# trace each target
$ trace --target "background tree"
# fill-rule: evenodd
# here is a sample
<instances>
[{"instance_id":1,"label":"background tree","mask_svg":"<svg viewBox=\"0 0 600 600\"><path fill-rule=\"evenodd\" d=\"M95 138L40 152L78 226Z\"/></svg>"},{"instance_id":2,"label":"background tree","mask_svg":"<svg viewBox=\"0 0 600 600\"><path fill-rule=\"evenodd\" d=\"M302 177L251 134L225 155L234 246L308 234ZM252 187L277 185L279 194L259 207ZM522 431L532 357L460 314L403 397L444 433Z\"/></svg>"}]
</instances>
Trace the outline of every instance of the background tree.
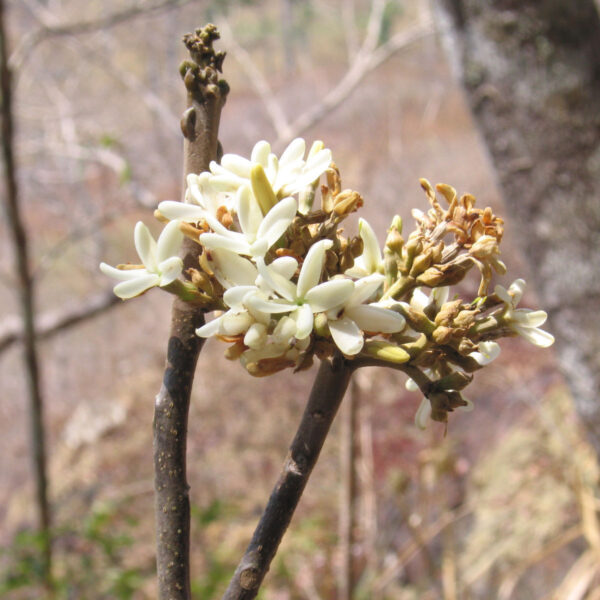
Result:
<instances>
[{"instance_id":1,"label":"background tree","mask_svg":"<svg viewBox=\"0 0 600 600\"><path fill-rule=\"evenodd\" d=\"M558 0L516 2L509 0L495 1L454 0L444 3L452 26L446 30L477 123L487 143L507 205L520 232L518 236L541 302L548 309L553 330L557 337L557 351L562 369L571 388L575 404L596 451L600 453L600 315L597 308L600 304L600 255L597 251L600 226L600 113L600 21L595 1L562 2Z\"/></svg>"}]
</instances>

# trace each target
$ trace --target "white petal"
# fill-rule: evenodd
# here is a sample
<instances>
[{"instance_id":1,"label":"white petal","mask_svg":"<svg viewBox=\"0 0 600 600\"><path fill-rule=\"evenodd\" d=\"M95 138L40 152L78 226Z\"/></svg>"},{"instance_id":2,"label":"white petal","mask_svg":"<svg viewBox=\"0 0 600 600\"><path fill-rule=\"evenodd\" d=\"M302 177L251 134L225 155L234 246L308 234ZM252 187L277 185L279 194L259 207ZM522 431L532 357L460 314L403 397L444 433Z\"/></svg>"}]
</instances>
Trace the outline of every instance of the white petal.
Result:
<instances>
[{"instance_id":1,"label":"white petal","mask_svg":"<svg viewBox=\"0 0 600 600\"><path fill-rule=\"evenodd\" d=\"M200 241L203 246L209 250L224 249L236 254L245 255L251 255L250 246L245 238L242 234L238 234L234 237L228 236L226 237L216 233L206 233L201 235L200 236Z\"/></svg>"},{"instance_id":2,"label":"white petal","mask_svg":"<svg viewBox=\"0 0 600 600\"><path fill-rule=\"evenodd\" d=\"M287 278L278 273L275 269L272 269L264 263L263 258L259 257L256 261L258 271L266 284L273 291L289 301L295 301L297 297L297 286Z\"/></svg>"},{"instance_id":3,"label":"white petal","mask_svg":"<svg viewBox=\"0 0 600 600\"><path fill-rule=\"evenodd\" d=\"M144 276L135 278L128 281L124 281L116 285L113 290L117 296L123 299L128 299L134 297L159 284L160 279L158 275L154 274L149 274Z\"/></svg>"},{"instance_id":4,"label":"white petal","mask_svg":"<svg viewBox=\"0 0 600 600\"><path fill-rule=\"evenodd\" d=\"M183 260L177 256L172 256L159 263L158 268L160 275L160 286L167 286L180 276L183 269Z\"/></svg>"},{"instance_id":5,"label":"white petal","mask_svg":"<svg viewBox=\"0 0 600 600\"><path fill-rule=\"evenodd\" d=\"M260 163L263 167L267 167L268 163L268 159L271 149L269 143L263 140L256 143L252 151L251 158L252 163Z\"/></svg>"},{"instance_id":6,"label":"white petal","mask_svg":"<svg viewBox=\"0 0 600 600\"><path fill-rule=\"evenodd\" d=\"M290 256L284 256L276 259L271 263L270 262L269 268L277 272L283 277L287 279L291 279L294 274L297 270L298 264L297 260Z\"/></svg>"},{"instance_id":7,"label":"white petal","mask_svg":"<svg viewBox=\"0 0 600 600\"><path fill-rule=\"evenodd\" d=\"M321 240L311 246L305 258L299 275L297 287L297 293L299 298L303 298L307 292L318 284L320 279L325 257L325 251L333 245L332 240Z\"/></svg>"},{"instance_id":8,"label":"white petal","mask_svg":"<svg viewBox=\"0 0 600 600\"><path fill-rule=\"evenodd\" d=\"M269 248L280 238L290 225L297 212L297 203L294 198L290 197L283 199L271 208L260 224L257 235L258 238L267 238Z\"/></svg>"},{"instance_id":9,"label":"white petal","mask_svg":"<svg viewBox=\"0 0 600 600\"><path fill-rule=\"evenodd\" d=\"M510 306L514 303L512 298L504 287L500 285L496 285L494 289L495 294L501 301Z\"/></svg>"},{"instance_id":10,"label":"white petal","mask_svg":"<svg viewBox=\"0 0 600 600\"><path fill-rule=\"evenodd\" d=\"M108 276L121 281L126 281L140 277L148 275L148 271L144 268L140 269L118 269L107 264L103 262L99 267L102 272L103 273Z\"/></svg>"},{"instance_id":11,"label":"white petal","mask_svg":"<svg viewBox=\"0 0 600 600\"><path fill-rule=\"evenodd\" d=\"M279 160L280 167L284 167L293 162L303 159L305 152L305 140L301 138L297 138L293 140L283 152Z\"/></svg>"},{"instance_id":12,"label":"white petal","mask_svg":"<svg viewBox=\"0 0 600 600\"><path fill-rule=\"evenodd\" d=\"M258 273L254 265L248 260L234 253L224 249L215 249L211 253L216 275L220 283L227 288L237 285L254 285Z\"/></svg>"},{"instance_id":13,"label":"white petal","mask_svg":"<svg viewBox=\"0 0 600 600\"><path fill-rule=\"evenodd\" d=\"M134 235L134 239L136 250L145 267L146 267L149 272L156 272L157 268L156 255L156 243L147 226L143 222L139 221L135 226Z\"/></svg>"},{"instance_id":14,"label":"white petal","mask_svg":"<svg viewBox=\"0 0 600 600\"><path fill-rule=\"evenodd\" d=\"M250 295L245 298L245 302L250 309L267 314L277 314L290 312L296 308L296 304L287 304L283 302L278 302L267 299L258 293L254 295Z\"/></svg>"},{"instance_id":15,"label":"white petal","mask_svg":"<svg viewBox=\"0 0 600 600\"><path fill-rule=\"evenodd\" d=\"M248 186L243 186L239 188L236 198L237 204L237 210L241 228L243 232L251 243L255 240L261 222L263 217L260 207L257 202Z\"/></svg>"},{"instance_id":16,"label":"white petal","mask_svg":"<svg viewBox=\"0 0 600 600\"><path fill-rule=\"evenodd\" d=\"M283 316L277 324L273 333L273 336L276 342L288 344L290 340L296 333L297 325L295 321L291 318L287 316Z\"/></svg>"},{"instance_id":17,"label":"white petal","mask_svg":"<svg viewBox=\"0 0 600 600\"><path fill-rule=\"evenodd\" d=\"M243 303L244 299L249 293L256 292L257 288L251 285L247 285L243 286L241 285L232 287L226 290L223 295L223 299L226 305L238 311L243 309Z\"/></svg>"},{"instance_id":18,"label":"white petal","mask_svg":"<svg viewBox=\"0 0 600 600\"><path fill-rule=\"evenodd\" d=\"M159 203L158 209L163 216L170 220L181 220L189 222L196 222L204 218L207 210L201 206L195 204L191 204L173 201L164 201Z\"/></svg>"},{"instance_id":19,"label":"white petal","mask_svg":"<svg viewBox=\"0 0 600 600\"><path fill-rule=\"evenodd\" d=\"M547 312L540 310L535 311L527 309L516 309L511 314L511 321L515 322L519 325L526 327L538 327L544 324L547 319Z\"/></svg>"},{"instance_id":20,"label":"white petal","mask_svg":"<svg viewBox=\"0 0 600 600\"><path fill-rule=\"evenodd\" d=\"M415 309L422 311L428 306L429 302L429 296L423 292L421 288L415 288L411 297L410 302L410 306Z\"/></svg>"},{"instance_id":21,"label":"white petal","mask_svg":"<svg viewBox=\"0 0 600 600\"><path fill-rule=\"evenodd\" d=\"M525 291L526 283L524 279L517 279L509 286L508 293L512 296L513 300L513 306L517 306L521 299Z\"/></svg>"},{"instance_id":22,"label":"white petal","mask_svg":"<svg viewBox=\"0 0 600 600\"><path fill-rule=\"evenodd\" d=\"M346 309L345 313L349 318L353 319L362 330L373 333L394 333L403 330L405 326L405 319L399 314L391 310L379 307L366 305L360 305Z\"/></svg>"},{"instance_id":23,"label":"white petal","mask_svg":"<svg viewBox=\"0 0 600 600\"><path fill-rule=\"evenodd\" d=\"M415 415L415 422L416 426L420 429L426 429L429 419L431 415L432 409L430 401L424 397Z\"/></svg>"},{"instance_id":24,"label":"white petal","mask_svg":"<svg viewBox=\"0 0 600 600\"><path fill-rule=\"evenodd\" d=\"M377 238L373 230L366 220L360 217L359 222L359 234L364 243L363 257L365 264L366 270L370 273L376 272L382 260L381 252Z\"/></svg>"},{"instance_id":25,"label":"white petal","mask_svg":"<svg viewBox=\"0 0 600 600\"><path fill-rule=\"evenodd\" d=\"M353 355L358 354L364 345L364 341L362 333L354 321L346 317L328 322L330 333L335 343L342 352L347 355Z\"/></svg>"},{"instance_id":26,"label":"white petal","mask_svg":"<svg viewBox=\"0 0 600 600\"><path fill-rule=\"evenodd\" d=\"M441 287L437 287L433 289L430 295L430 299L432 299L437 307L441 308L442 305L447 302L449 295L449 290L450 290L449 286L443 286Z\"/></svg>"},{"instance_id":27,"label":"white petal","mask_svg":"<svg viewBox=\"0 0 600 600\"><path fill-rule=\"evenodd\" d=\"M342 305L351 295L354 288L354 284L351 280L345 279L335 279L322 283L311 289L305 294L304 298L310 305L312 312L321 312L329 310L334 307Z\"/></svg>"},{"instance_id":28,"label":"white petal","mask_svg":"<svg viewBox=\"0 0 600 600\"><path fill-rule=\"evenodd\" d=\"M221 162L221 166L236 175L242 178L249 178L250 176L251 162L247 159L236 154L226 154L222 156Z\"/></svg>"},{"instance_id":29,"label":"white petal","mask_svg":"<svg viewBox=\"0 0 600 600\"><path fill-rule=\"evenodd\" d=\"M247 330L253 322L251 316L246 312L236 313L232 311L229 311L224 314L220 321L219 333L231 336L238 335L247 331Z\"/></svg>"},{"instance_id":30,"label":"white petal","mask_svg":"<svg viewBox=\"0 0 600 600\"><path fill-rule=\"evenodd\" d=\"M375 273L365 277L364 277L356 281L354 291L347 304L350 305L358 305L363 303L369 299L382 284L386 278L381 274Z\"/></svg>"},{"instance_id":31,"label":"white petal","mask_svg":"<svg viewBox=\"0 0 600 600\"><path fill-rule=\"evenodd\" d=\"M482 341L478 343L478 350L469 354L470 357L477 361L477 363L483 366L488 364L494 360L499 356L501 349L499 344L493 341Z\"/></svg>"},{"instance_id":32,"label":"white petal","mask_svg":"<svg viewBox=\"0 0 600 600\"><path fill-rule=\"evenodd\" d=\"M176 257L179 253L184 236L180 229L178 221L172 221L165 226L158 239L156 254L156 260L160 263L171 257Z\"/></svg>"},{"instance_id":33,"label":"white petal","mask_svg":"<svg viewBox=\"0 0 600 600\"><path fill-rule=\"evenodd\" d=\"M263 347L267 338L267 328L264 324L260 323L255 323L250 326L244 337L244 344L250 348L259 349Z\"/></svg>"},{"instance_id":34,"label":"white petal","mask_svg":"<svg viewBox=\"0 0 600 600\"><path fill-rule=\"evenodd\" d=\"M511 328L522 337L531 343L539 347L545 348L551 346L555 341L553 336L549 333L543 330L535 328L522 327L518 325L511 324Z\"/></svg>"},{"instance_id":35,"label":"white petal","mask_svg":"<svg viewBox=\"0 0 600 600\"><path fill-rule=\"evenodd\" d=\"M195 332L197 336L206 338L215 335L219 332L220 324L222 317L222 316L216 318L197 329Z\"/></svg>"},{"instance_id":36,"label":"white petal","mask_svg":"<svg viewBox=\"0 0 600 600\"><path fill-rule=\"evenodd\" d=\"M313 314L309 305L305 304L297 309L291 316L296 322L297 329L296 332L295 337L300 340L307 338L312 332L314 319L313 318Z\"/></svg>"},{"instance_id":37,"label":"white petal","mask_svg":"<svg viewBox=\"0 0 600 600\"><path fill-rule=\"evenodd\" d=\"M416 392L416 391L420 391L419 387L416 382L412 379L410 378L409 377L405 383L405 387L407 391Z\"/></svg>"}]
</instances>

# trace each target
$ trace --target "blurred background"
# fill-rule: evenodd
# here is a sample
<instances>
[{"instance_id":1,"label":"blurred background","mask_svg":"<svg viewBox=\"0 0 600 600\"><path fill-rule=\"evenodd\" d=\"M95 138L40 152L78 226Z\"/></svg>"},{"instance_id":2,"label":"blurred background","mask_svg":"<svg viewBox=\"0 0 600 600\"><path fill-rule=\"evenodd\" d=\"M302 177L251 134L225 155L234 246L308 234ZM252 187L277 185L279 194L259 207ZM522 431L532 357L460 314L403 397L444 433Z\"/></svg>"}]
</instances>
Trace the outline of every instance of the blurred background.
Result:
<instances>
[{"instance_id":1,"label":"blurred background","mask_svg":"<svg viewBox=\"0 0 600 600\"><path fill-rule=\"evenodd\" d=\"M11 54L18 182L36 292L36 309L57 599L155 598L152 448L153 400L161 382L170 317L171 297L156 290L129 302L113 301L110 282L98 272L98 263L136 262L132 225L140 219L159 232L151 213L159 201L181 196L181 136L178 123L186 100L177 67L185 55L181 35L211 20L219 26L227 55L223 73L232 88L222 115L220 138L225 151L247 155L256 141L266 138L279 153L294 136L324 140L340 169L344 186L359 190L365 199L363 214L383 240L392 216L400 214L411 231L410 209L427 207L418 179L449 183L507 219L503 256L509 272L501 284L531 274L498 187L498 180L439 31L440 21L427 1L311 0L228 1L14 0L5 2L5 26ZM263 600L547 599L599 599L598 460L580 424L554 354L515 338L502 341L502 356L476 376L468 391L476 410L451 415L447 431L437 423L422 433L412 423L421 398L405 390L402 374L366 368L356 376L261 594ZM195 598L219 598L250 538L291 441L315 372L283 373L258 381L222 356L225 346L210 339L200 357L190 413L188 465L192 505L192 569ZM37 532L28 395L22 353L19 298L8 225L0 221L0 381L0 595L10 599L43 598L42 540ZM522 306L540 305L530 285ZM476 291L476 278L460 285L467 294Z\"/></svg>"}]
</instances>

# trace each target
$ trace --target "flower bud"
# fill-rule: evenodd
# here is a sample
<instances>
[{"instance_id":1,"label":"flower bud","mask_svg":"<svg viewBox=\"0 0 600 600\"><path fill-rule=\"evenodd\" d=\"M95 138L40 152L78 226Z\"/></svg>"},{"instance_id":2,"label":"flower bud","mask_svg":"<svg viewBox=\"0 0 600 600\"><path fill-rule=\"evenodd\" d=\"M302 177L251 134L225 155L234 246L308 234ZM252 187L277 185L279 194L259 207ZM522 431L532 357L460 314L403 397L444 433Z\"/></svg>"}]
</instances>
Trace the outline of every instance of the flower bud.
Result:
<instances>
[{"instance_id":1,"label":"flower bud","mask_svg":"<svg viewBox=\"0 0 600 600\"><path fill-rule=\"evenodd\" d=\"M370 341L365 343L364 350L368 355L378 358L384 361L396 364L400 364L410 361L410 354L398 346L384 341Z\"/></svg>"},{"instance_id":2,"label":"flower bud","mask_svg":"<svg viewBox=\"0 0 600 600\"><path fill-rule=\"evenodd\" d=\"M431 335L432 339L438 344L445 344L449 342L454 332L452 328L444 326L440 326L435 329Z\"/></svg>"},{"instance_id":3,"label":"flower bud","mask_svg":"<svg viewBox=\"0 0 600 600\"><path fill-rule=\"evenodd\" d=\"M355 211L363 205L363 200L358 192L351 190L344 190L334 198L333 205L333 212L339 216L346 216Z\"/></svg>"},{"instance_id":4,"label":"flower bud","mask_svg":"<svg viewBox=\"0 0 600 600\"><path fill-rule=\"evenodd\" d=\"M427 269L422 273L418 276L416 280L418 284L429 287L433 287L438 286L441 282L445 281L445 277L443 272L437 267L434 266Z\"/></svg>"},{"instance_id":5,"label":"flower bud","mask_svg":"<svg viewBox=\"0 0 600 600\"><path fill-rule=\"evenodd\" d=\"M435 318L436 325L443 325L447 326L451 324L454 318L459 312L462 302L461 298L453 301L447 302L441 307L438 313Z\"/></svg>"},{"instance_id":6,"label":"flower bud","mask_svg":"<svg viewBox=\"0 0 600 600\"><path fill-rule=\"evenodd\" d=\"M273 206L277 203L277 199L264 170L261 164L256 164L252 166L250 179L251 181L252 192L257 200L263 214L266 215Z\"/></svg>"}]
</instances>

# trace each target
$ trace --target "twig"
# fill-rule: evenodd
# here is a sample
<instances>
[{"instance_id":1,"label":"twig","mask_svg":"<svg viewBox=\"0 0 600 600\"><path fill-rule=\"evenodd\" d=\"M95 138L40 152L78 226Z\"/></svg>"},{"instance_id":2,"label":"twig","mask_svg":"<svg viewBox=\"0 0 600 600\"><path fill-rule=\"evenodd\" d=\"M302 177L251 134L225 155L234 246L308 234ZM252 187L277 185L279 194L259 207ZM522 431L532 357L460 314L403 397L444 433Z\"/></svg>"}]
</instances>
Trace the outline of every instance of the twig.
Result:
<instances>
[{"instance_id":1,"label":"twig","mask_svg":"<svg viewBox=\"0 0 600 600\"><path fill-rule=\"evenodd\" d=\"M17 179L17 168L14 155L14 129L12 103L12 74L8 64L7 30L4 20L4 0L0 0L0 83L2 102L2 150L4 166L6 205L7 218L14 249L22 318L24 349L24 358L30 403L29 412L36 492L36 501L42 545L42 557L44 581L48 589L52 588L51 565L50 513L47 486L45 435L43 421L43 400L41 392L35 325L34 284L30 268L27 236L20 212Z\"/></svg>"},{"instance_id":2,"label":"twig","mask_svg":"<svg viewBox=\"0 0 600 600\"><path fill-rule=\"evenodd\" d=\"M190 511L189 490L186 475L187 426L189 402L196 364L203 342L194 331L204 323L204 311L176 298L173 305L171 327L163 384L155 400L154 429L155 505L157 545L157 565L160 600L187 600L191 599L189 562ZM221 112L228 90L227 84L217 79L224 55L213 50L212 43L220 36L213 24L183 37L192 59L182 64L182 73L188 93L186 110L181 123L184 136L184 174L199 173L208 169L210 161L218 158L218 130ZM184 264L188 267L197 266L200 245L186 238L184 245Z\"/></svg>"},{"instance_id":3,"label":"twig","mask_svg":"<svg viewBox=\"0 0 600 600\"><path fill-rule=\"evenodd\" d=\"M37 320L36 337L38 341L47 339L59 332L81 323L100 314L121 302L111 291L92 296L80 305L75 307L71 306L41 315ZM16 342L23 341L25 336L22 325L17 319L9 317L0 324L0 355Z\"/></svg>"},{"instance_id":4,"label":"twig","mask_svg":"<svg viewBox=\"0 0 600 600\"><path fill-rule=\"evenodd\" d=\"M56 22L52 24L45 24L24 36L10 57L10 66L18 71L34 48L44 40L54 37L76 35L88 33L113 27L143 15L147 15L163 10L185 6L196 0L156 0L152 2L136 2L127 8L95 19L87 19L66 23Z\"/></svg>"},{"instance_id":5,"label":"twig","mask_svg":"<svg viewBox=\"0 0 600 600\"><path fill-rule=\"evenodd\" d=\"M288 527L325 440L349 382L352 368L339 356L331 360L322 361L300 424L292 443L281 473L249 545L224 595L222 600L250 600L255 598L283 536Z\"/></svg>"}]
</instances>

